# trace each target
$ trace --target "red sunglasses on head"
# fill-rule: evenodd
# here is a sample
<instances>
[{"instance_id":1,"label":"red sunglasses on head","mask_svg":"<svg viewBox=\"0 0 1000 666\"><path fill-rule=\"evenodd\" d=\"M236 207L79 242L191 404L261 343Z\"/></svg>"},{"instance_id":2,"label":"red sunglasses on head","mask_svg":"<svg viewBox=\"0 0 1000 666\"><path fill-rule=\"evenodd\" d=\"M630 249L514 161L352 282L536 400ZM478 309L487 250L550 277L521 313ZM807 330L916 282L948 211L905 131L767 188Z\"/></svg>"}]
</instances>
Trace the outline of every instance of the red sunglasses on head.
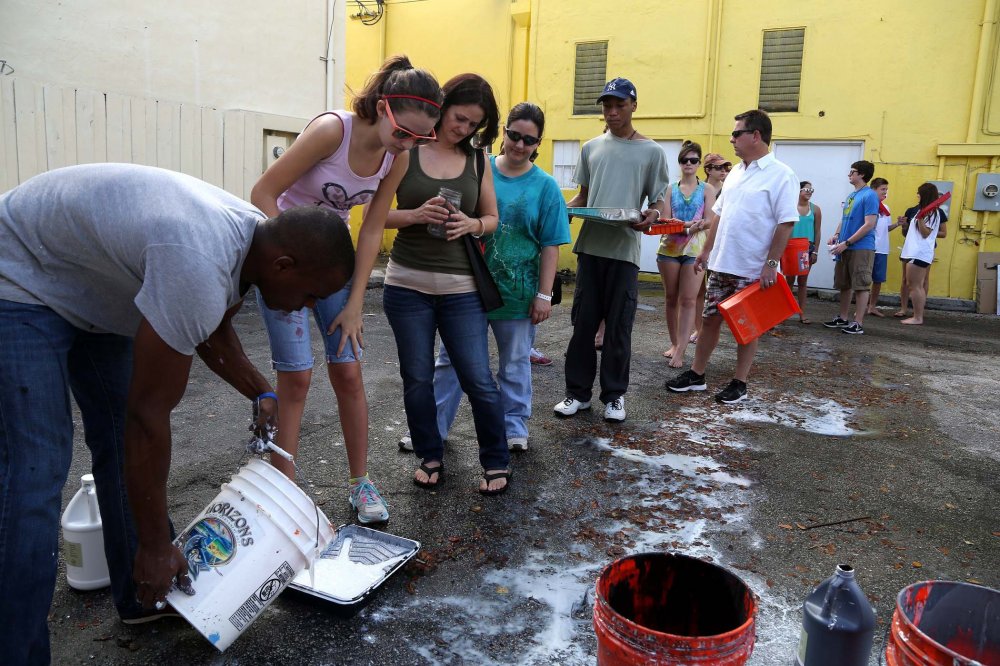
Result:
<instances>
[{"instance_id":1,"label":"red sunglasses on head","mask_svg":"<svg viewBox=\"0 0 1000 666\"><path fill-rule=\"evenodd\" d=\"M399 125L395 120L387 97L383 97L387 117L390 123L393 127L392 136L397 139L404 140L413 140L416 145L425 145L436 140L436 134L432 128L430 135L426 136L415 133Z\"/></svg>"}]
</instances>

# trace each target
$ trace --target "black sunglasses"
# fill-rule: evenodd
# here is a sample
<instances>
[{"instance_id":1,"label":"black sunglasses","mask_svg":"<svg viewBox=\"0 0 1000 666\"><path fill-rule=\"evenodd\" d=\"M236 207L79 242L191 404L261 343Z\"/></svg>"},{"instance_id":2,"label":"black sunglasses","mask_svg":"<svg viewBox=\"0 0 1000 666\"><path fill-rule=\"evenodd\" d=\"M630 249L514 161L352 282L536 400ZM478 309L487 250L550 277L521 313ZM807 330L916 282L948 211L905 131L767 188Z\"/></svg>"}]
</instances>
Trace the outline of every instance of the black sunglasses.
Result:
<instances>
[{"instance_id":1,"label":"black sunglasses","mask_svg":"<svg viewBox=\"0 0 1000 666\"><path fill-rule=\"evenodd\" d=\"M723 164L714 164L706 165L706 170L723 170L728 173L732 168L732 164L727 162Z\"/></svg>"},{"instance_id":2,"label":"black sunglasses","mask_svg":"<svg viewBox=\"0 0 1000 666\"><path fill-rule=\"evenodd\" d=\"M525 146L530 147L540 143L540 138L538 137L520 133L511 129L505 128L505 134L512 142L516 143L519 141L523 141Z\"/></svg>"},{"instance_id":3,"label":"black sunglasses","mask_svg":"<svg viewBox=\"0 0 1000 666\"><path fill-rule=\"evenodd\" d=\"M694 165L700 163L700 158L696 157L687 157L677 160L681 164Z\"/></svg>"},{"instance_id":4,"label":"black sunglasses","mask_svg":"<svg viewBox=\"0 0 1000 666\"><path fill-rule=\"evenodd\" d=\"M731 135L734 139L739 137L739 135L752 133L756 130L750 129L741 129L739 130L735 130L731 132Z\"/></svg>"}]
</instances>

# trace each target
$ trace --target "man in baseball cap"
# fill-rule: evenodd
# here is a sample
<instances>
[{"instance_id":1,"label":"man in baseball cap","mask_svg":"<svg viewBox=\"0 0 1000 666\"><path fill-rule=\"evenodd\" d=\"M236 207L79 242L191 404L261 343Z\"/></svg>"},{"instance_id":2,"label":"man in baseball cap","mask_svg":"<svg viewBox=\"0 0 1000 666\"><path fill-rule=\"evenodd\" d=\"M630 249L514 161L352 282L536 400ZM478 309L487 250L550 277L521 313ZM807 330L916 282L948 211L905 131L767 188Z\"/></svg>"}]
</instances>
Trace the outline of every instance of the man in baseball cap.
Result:
<instances>
[{"instance_id":1,"label":"man in baseball cap","mask_svg":"<svg viewBox=\"0 0 1000 666\"><path fill-rule=\"evenodd\" d=\"M628 79L616 78L607 83L598 99L607 131L584 144L574 177L581 190L567 205L573 207L640 208L645 200L649 203L640 220L616 226L590 221L584 221L573 250L577 256L577 285L573 332L566 354L566 398L554 407L554 413L567 418L590 408L594 382L600 366L600 399L605 405L604 419L615 424L626 419L624 395L628 390L632 327L635 316L642 231L662 216L669 217L668 176L663 149L640 133L631 124L637 97L635 86ZM605 328L600 361L596 358L595 337L603 321Z\"/></svg>"}]
</instances>

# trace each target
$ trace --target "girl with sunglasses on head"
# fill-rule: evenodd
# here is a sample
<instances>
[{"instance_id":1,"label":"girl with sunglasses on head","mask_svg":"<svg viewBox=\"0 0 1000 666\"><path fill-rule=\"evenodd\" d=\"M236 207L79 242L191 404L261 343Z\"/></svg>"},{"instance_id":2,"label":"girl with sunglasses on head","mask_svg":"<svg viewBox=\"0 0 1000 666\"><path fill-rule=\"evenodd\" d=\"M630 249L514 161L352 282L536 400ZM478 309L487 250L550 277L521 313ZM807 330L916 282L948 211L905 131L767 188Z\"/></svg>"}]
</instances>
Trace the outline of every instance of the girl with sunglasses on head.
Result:
<instances>
[{"instance_id":1,"label":"girl with sunglasses on head","mask_svg":"<svg viewBox=\"0 0 1000 666\"><path fill-rule=\"evenodd\" d=\"M362 307L367 283L380 246L390 203L409 163L408 149L433 139L444 95L431 73L414 68L405 55L388 59L352 102L352 111L339 110L322 113L310 122L288 150L268 168L251 190L251 202L268 216L276 216L281 210L300 205L321 205L335 210L347 225L351 207L368 204L358 236L354 277L341 291L316 301L312 311L323 336L329 378L336 396L350 472L350 501L362 523L388 521L388 506L368 477L367 460L369 418L360 362L363 345ZM297 454L301 420L312 375L313 357L308 325L309 309L288 313L268 309L258 295L258 301L270 339L273 365L277 373L279 427L276 444L293 455ZM273 454L272 463L290 477L294 477L294 465Z\"/></svg>"},{"instance_id":2,"label":"girl with sunglasses on head","mask_svg":"<svg viewBox=\"0 0 1000 666\"><path fill-rule=\"evenodd\" d=\"M657 264L665 290L665 313L671 346L664 354L669 360L670 367L679 368L684 366L684 356L696 318L696 300L703 276L694 272L694 264L705 243L707 223L704 218L706 210L710 210L715 201L715 190L697 178L702 153L700 145L691 141L683 141L678 158L682 175L670 188L670 210L674 218L685 222L686 229L683 233L662 235L657 255Z\"/></svg>"},{"instance_id":3,"label":"girl with sunglasses on head","mask_svg":"<svg viewBox=\"0 0 1000 666\"><path fill-rule=\"evenodd\" d=\"M441 118L435 128L437 141L411 150L409 167L397 191L397 209L389 213L387 227L398 229L386 270L383 306L396 340L409 434L400 441L400 449L413 450L421 462L414 474L414 484L425 489L435 489L444 482L444 442L439 430L433 382L435 334L439 334L472 407L483 474L478 490L485 495L506 492L511 478L502 399L490 369L486 315L462 235L478 238L497 230L498 214L492 174L482 151L472 145L478 133L477 146L490 145L498 136L499 114L490 83L476 74L460 74L445 83ZM449 201L439 194L448 189Z\"/></svg>"},{"instance_id":4,"label":"girl with sunglasses on head","mask_svg":"<svg viewBox=\"0 0 1000 666\"><path fill-rule=\"evenodd\" d=\"M708 153L702 159L706 176L706 185L714 189L716 198L721 190L726 177L732 168L732 163L724 159L720 153ZM702 331L703 319L699 314L703 312L706 292L707 273L703 272L700 286L696 300L694 329L689 338L689 343L696 343Z\"/></svg>"},{"instance_id":5,"label":"girl with sunglasses on head","mask_svg":"<svg viewBox=\"0 0 1000 666\"><path fill-rule=\"evenodd\" d=\"M798 200L799 221L793 227L791 238L806 238L809 243L809 259L810 269L816 262L818 258L816 240L820 236L822 215L821 208L810 200L814 192L813 185L808 181L801 181ZM785 277L790 289L797 282L797 297L800 308L799 321L803 324L811 324L811 320L805 316L805 309L807 298L807 273L802 275Z\"/></svg>"},{"instance_id":6,"label":"girl with sunglasses on head","mask_svg":"<svg viewBox=\"0 0 1000 666\"><path fill-rule=\"evenodd\" d=\"M503 401L508 448L513 451L526 451L528 447L528 420L531 416L532 388L530 355L535 335L535 326L550 317L552 290L560 246L571 241L565 202L555 179L533 164L544 128L544 114L538 106L524 101L511 109L506 121L500 155L490 158L500 216L499 228L486 242L486 257L505 304L487 315L496 341L499 357L498 380ZM435 369L434 383L439 431L443 438L449 431L461 400L462 390L446 349L442 346Z\"/></svg>"}]
</instances>

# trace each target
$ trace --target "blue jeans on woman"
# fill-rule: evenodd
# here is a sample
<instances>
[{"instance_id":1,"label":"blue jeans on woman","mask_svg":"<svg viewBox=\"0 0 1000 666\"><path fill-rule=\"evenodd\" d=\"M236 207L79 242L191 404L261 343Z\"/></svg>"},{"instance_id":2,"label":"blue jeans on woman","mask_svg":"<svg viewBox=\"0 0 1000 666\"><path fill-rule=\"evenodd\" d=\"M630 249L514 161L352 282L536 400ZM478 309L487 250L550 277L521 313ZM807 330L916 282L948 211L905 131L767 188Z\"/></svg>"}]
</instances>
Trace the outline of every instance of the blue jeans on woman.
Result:
<instances>
[{"instance_id":1,"label":"blue jeans on woman","mask_svg":"<svg viewBox=\"0 0 1000 666\"><path fill-rule=\"evenodd\" d=\"M488 320L496 340L499 358L499 366L497 376L504 410L506 439L528 438L527 422L531 415L532 397L532 387L530 353L534 338L534 327L529 319ZM461 401L462 390L448 352L442 344L435 365L434 384L439 432L444 438L450 429Z\"/></svg>"},{"instance_id":2,"label":"blue jeans on woman","mask_svg":"<svg viewBox=\"0 0 1000 666\"><path fill-rule=\"evenodd\" d=\"M415 454L423 461L441 461L444 456L443 439L439 432L434 390L434 352L436 332L451 352L451 359L462 389L469 397L479 444L479 459L484 470L506 469L510 463L504 428L504 414L501 396L490 370L486 315L477 292L443 295L432 295L401 287L386 284L383 295L384 310L395 337L404 392L404 405Z\"/></svg>"},{"instance_id":3,"label":"blue jeans on woman","mask_svg":"<svg viewBox=\"0 0 1000 666\"><path fill-rule=\"evenodd\" d=\"M141 616L132 579L132 566L137 542L124 485L124 426L127 396L132 370L132 339L118 335L92 333L76 328L46 306L0 301L0 573L0 639L6 664L48 664L49 656L48 614L56 582L62 493L71 464L73 444L73 420L70 397L71 392L82 414L86 445L90 448L113 598L122 619Z\"/></svg>"}]
</instances>

